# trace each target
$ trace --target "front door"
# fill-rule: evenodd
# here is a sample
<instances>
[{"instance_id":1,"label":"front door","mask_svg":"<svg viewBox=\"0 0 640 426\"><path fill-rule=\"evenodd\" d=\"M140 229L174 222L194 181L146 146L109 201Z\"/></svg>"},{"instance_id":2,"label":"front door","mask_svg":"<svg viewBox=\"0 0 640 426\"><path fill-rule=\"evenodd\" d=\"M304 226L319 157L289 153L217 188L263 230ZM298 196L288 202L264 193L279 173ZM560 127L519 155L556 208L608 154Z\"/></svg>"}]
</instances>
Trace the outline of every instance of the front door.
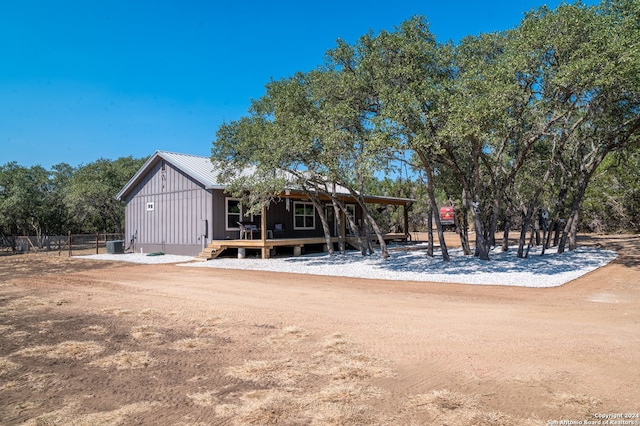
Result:
<instances>
[{"instance_id":1,"label":"front door","mask_svg":"<svg viewBox=\"0 0 640 426\"><path fill-rule=\"evenodd\" d=\"M334 208L332 204L326 204L325 207L325 214L328 225L331 232L331 236L334 237L338 235L337 222L335 219L335 212Z\"/></svg>"}]
</instances>

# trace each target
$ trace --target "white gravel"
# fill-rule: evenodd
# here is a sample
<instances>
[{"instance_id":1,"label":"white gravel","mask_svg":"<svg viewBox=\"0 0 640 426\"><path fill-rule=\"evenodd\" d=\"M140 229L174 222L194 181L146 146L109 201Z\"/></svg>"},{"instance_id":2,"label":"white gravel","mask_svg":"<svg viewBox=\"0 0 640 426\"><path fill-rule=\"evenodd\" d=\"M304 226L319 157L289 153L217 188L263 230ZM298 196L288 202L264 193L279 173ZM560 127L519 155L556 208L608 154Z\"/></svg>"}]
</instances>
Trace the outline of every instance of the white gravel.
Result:
<instances>
[{"instance_id":1,"label":"white gravel","mask_svg":"<svg viewBox=\"0 0 640 426\"><path fill-rule=\"evenodd\" d=\"M573 251L560 254L553 248L547 250L544 256L539 256L539 250L532 248L528 259L517 259L515 248L511 248L507 253L497 249L491 253L491 262L482 261L472 256L464 256L460 249L450 249L451 262L444 262L439 254L432 258L427 257L425 250L400 251L392 252L389 259L384 260L377 254L365 257L361 256L359 252L350 252L345 255L335 255L319 254L296 257L264 259L252 258L241 259L231 258L220 258L205 262L182 263L178 266L271 271L360 278L413 281L532 287L554 287L562 285L609 263L617 257L616 252L591 248L579 248ZM81 256L92 259L118 260L140 263L163 263L186 262L195 259L191 257L170 255L158 256L148 256L136 254Z\"/></svg>"},{"instance_id":2,"label":"white gravel","mask_svg":"<svg viewBox=\"0 0 640 426\"><path fill-rule=\"evenodd\" d=\"M178 263L188 262L194 260L194 257L189 256L173 255L166 254L155 256L148 256L147 254L135 253L126 253L124 254L103 254L91 255L75 256L73 257L97 260L120 261L133 263L146 264L155 264Z\"/></svg>"}]
</instances>

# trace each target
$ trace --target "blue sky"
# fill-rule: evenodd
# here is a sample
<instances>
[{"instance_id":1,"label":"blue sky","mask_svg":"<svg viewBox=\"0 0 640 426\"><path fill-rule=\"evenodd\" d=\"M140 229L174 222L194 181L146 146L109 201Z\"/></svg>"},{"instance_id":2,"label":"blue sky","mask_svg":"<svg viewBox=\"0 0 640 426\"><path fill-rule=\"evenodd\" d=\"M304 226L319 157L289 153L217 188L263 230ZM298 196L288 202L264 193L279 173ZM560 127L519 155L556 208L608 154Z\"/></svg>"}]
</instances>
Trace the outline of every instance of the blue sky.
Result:
<instances>
[{"instance_id":1,"label":"blue sky","mask_svg":"<svg viewBox=\"0 0 640 426\"><path fill-rule=\"evenodd\" d=\"M222 122L235 120L246 114L250 101L263 95L265 83L311 69L323 63L325 51L333 47L338 38L351 42L369 31L391 30L413 15L425 15L439 41L458 40L466 35L505 30L518 24L526 11L545 5L544 0L473 0L429 1L425 0L296 2L290 1L166 1L112 0L108 1L76 0L8 0L0 2L0 165L13 161L25 166L40 165L47 168L63 162L76 166L104 158L113 159L124 156L142 157L163 150L208 156L217 129ZM546 1L554 9L561 1Z\"/></svg>"}]
</instances>

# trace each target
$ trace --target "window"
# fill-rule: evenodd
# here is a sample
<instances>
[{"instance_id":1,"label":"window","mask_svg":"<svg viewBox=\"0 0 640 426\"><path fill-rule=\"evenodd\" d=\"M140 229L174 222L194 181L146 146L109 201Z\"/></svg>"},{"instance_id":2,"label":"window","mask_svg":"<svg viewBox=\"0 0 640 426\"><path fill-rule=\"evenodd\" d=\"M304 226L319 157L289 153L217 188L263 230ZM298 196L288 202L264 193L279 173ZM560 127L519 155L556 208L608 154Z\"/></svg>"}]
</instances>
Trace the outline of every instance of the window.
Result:
<instances>
[{"instance_id":1,"label":"window","mask_svg":"<svg viewBox=\"0 0 640 426\"><path fill-rule=\"evenodd\" d=\"M294 202L294 229L301 230L315 229L315 213L314 208L312 203L298 202Z\"/></svg>"},{"instance_id":2,"label":"window","mask_svg":"<svg viewBox=\"0 0 640 426\"><path fill-rule=\"evenodd\" d=\"M239 227L237 222L241 221L241 202L239 199L227 198L225 199L226 209L225 208L226 216L226 230L238 230Z\"/></svg>"},{"instance_id":3,"label":"window","mask_svg":"<svg viewBox=\"0 0 640 426\"><path fill-rule=\"evenodd\" d=\"M154 211L154 202L147 202L146 205L146 211Z\"/></svg>"}]
</instances>

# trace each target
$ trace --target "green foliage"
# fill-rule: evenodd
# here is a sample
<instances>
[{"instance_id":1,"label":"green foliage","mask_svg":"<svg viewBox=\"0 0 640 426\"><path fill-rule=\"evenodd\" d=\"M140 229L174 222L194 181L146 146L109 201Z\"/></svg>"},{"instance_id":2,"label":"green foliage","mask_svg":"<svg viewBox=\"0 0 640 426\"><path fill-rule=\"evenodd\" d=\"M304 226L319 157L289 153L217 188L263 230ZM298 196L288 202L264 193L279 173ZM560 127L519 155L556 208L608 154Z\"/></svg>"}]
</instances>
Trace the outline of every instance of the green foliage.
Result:
<instances>
[{"instance_id":1,"label":"green foliage","mask_svg":"<svg viewBox=\"0 0 640 426\"><path fill-rule=\"evenodd\" d=\"M613 153L607 156L598 168L586 193L581 221L582 228L593 232L605 233L620 232L640 232L640 182L637 177L640 170L640 151L636 150L630 153Z\"/></svg>"},{"instance_id":2,"label":"green foliage","mask_svg":"<svg viewBox=\"0 0 640 426\"><path fill-rule=\"evenodd\" d=\"M144 163L145 159L135 159L131 157L122 157L115 160L100 159L92 163L80 166L75 172L64 192L66 206L81 226L84 232L123 232L124 226L124 207L122 203L116 200L115 196Z\"/></svg>"},{"instance_id":3,"label":"green foliage","mask_svg":"<svg viewBox=\"0 0 640 426\"><path fill-rule=\"evenodd\" d=\"M528 13L519 26L509 31L467 37L457 44L438 44L424 19L417 16L401 24L395 31L365 35L352 45L342 42L327 53L327 62L315 71L268 84L266 95L254 104L249 117L222 127L214 144L214 158L255 166L261 179L273 170L286 170L300 178L316 180L321 176L355 191L383 189L390 184L384 180L371 184L371 178L407 163L425 176L427 190L411 192L429 200L421 210L435 209L446 200L472 215L478 256L487 259L499 222L520 225L523 236L534 224L539 208L550 209L552 221L566 223L561 248L569 235L569 248L573 248L583 199L594 174L602 179L601 162L609 155L626 155L629 166L638 168L628 150L639 143L640 127L640 2L636 0L606 0L598 6L587 6L581 3L563 4L554 10L544 7ZM393 213L381 211L389 226L393 225ZM621 215L632 221L633 213ZM591 201L584 208L593 212Z\"/></svg>"},{"instance_id":4,"label":"green foliage","mask_svg":"<svg viewBox=\"0 0 640 426\"><path fill-rule=\"evenodd\" d=\"M50 172L39 166L27 168L13 162L0 166L0 235L8 239L21 235L58 235L70 232L77 233L100 232L122 232L124 221L124 206L113 198L146 160L127 157L113 161L102 159L76 169L64 163L54 165Z\"/></svg>"},{"instance_id":5,"label":"green foliage","mask_svg":"<svg viewBox=\"0 0 640 426\"><path fill-rule=\"evenodd\" d=\"M421 200L425 199L425 185L418 179L397 178L393 179L386 177L379 179L375 177L371 177L365 182L364 192L369 195L392 197L399 197L403 198ZM388 205L381 205L372 210L372 215L381 228L388 232L400 232L404 230L404 208L400 206ZM409 206L408 217L408 231L425 231L429 212L426 203L418 202ZM444 201L446 199L443 194L440 198Z\"/></svg>"},{"instance_id":6,"label":"green foliage","mask_svg":"<svg viewBox=\"0 0 640 426\"><path fill-rule=\"evenodd\" d=\"M2 189L0 196L0 228L3 235L10 236L21 234L35 233L40 235L47 224L47 202L50 198L51 188L49 184L49 173L40 166L35 166L28 169L13 162L0 167L0 185Z\"/></svg>"}]
</instances>

